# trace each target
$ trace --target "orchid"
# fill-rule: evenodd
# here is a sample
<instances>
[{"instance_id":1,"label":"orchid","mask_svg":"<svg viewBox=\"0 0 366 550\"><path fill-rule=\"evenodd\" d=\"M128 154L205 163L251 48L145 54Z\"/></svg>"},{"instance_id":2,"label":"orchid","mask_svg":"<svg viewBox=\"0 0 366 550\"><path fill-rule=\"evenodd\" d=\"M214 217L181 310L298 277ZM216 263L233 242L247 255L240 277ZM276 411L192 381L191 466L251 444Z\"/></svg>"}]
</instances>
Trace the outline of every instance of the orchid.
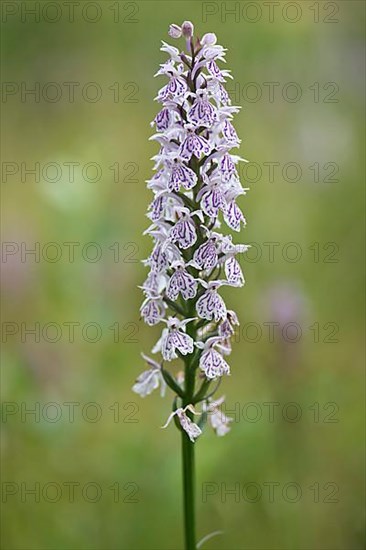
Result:
<instances>
[{"instance_id":1,"label":"orchid","mask_svg":"<svg viewBox=\"0 0 366 550\"><path fill-rule=\"evenodd\" d=\"M207 420L218 436L228 433L230 419L218 410L224 399L213 401L212 397L222 377L230 375L230 367L225 358L231 353L231 339L239 322L236 313L228 308L221 294L223 287L243 287L245 279L237 257L249 248L244 244L234 244L230 231L239 232L247 223L238 201L246 192L239 181L238 164L246 160L230 151L240 148L240 140L232 123L233 117L241 108L232 105L224 86L231 73L219 66L225 59L225 49L218 45L216 35L208 32L201 38L193 37L193 24L187 20L181 25L171 24L169 31L170 38L185 39L186 53L164 42L161 50L170 56L160 67L155 76L168 78L154 99L162 106L151 124L156 133L149 139L158 142L159 152L153 157L155 174L146 184L154 196L146 214L152 223L145 232L153 239L153 250L144 263L150 270L141 288L145 295L140 314L149 326L163 325L161 336L151 352L163 356L160 363L144 356L150 368L140 375L132 389L144 397L160 386L163 391L167 385L174 393L173 409L164 428L173 420L182 434L186 539L186 549L196 548L194 526L193 465L193 446L202 433ZM184 372L176 375L167 370L166 364L177 359L184 360ZM222 227L227 228L225 234L220 231Z\"/></svg>"}]
</instances>

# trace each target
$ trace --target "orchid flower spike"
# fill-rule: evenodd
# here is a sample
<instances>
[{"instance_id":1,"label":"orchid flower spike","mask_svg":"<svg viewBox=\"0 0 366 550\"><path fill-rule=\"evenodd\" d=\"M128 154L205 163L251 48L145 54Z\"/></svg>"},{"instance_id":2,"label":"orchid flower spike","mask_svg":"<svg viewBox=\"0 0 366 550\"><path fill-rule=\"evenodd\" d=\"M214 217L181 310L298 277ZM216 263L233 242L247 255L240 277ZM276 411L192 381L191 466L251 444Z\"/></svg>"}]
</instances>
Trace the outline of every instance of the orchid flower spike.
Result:
<instances>
[{"instance_id":1,"label":"orchid flower spike","mask_svg":"<svg viewBox=\"0 0 366 550\"><path fill-rule=\"evenodd\" d=\"M149 270L146 280L140 285L143 295L141 317L148 326L162 327L160 336L152 349L156 359L143 355L148 368L139 375L132 389L143 398L159 388L163 396L167 387L173 392L172 410L163 429L173 421L181 433L184 498L186 550L198 548L207 537L197 545L194 526L194 444L207 423L219 437L229 433L232 420L222 412L224 397L214 398L220 384L231 371L227 360L231 352L231 342L240 320L229 304L234 290L238 292L245 282L240 260L250 246L233 242L233 238L247 225L242 208L247 189L241 186L239 162L248 162L240 156L241 141L232 122L241 108L232 104L225 85L232 76L230 70L223 68L226 50L218 44L214 32L196 36L193 22L185 21L180 24L171 24L168 33L172 39L182 42L179 48L162 41L161 51L169 57L161 63L154 75L165 80L155 99L160 107L153 121L151 143L158 145L158 150L152 157L154 174L146 183L153 196L146 215L150 225L143 233L152 239L152 251L143 263ZM226 289L225 301L221 294Z\"/></svg>"},{"instance_id":2,"label":"orchid flower spike","mask_svg":"<svg viewBox=\"0 0 366 550\"><path fill-rule=\"evenodd\" d=\"M234 127L233 118L240 111L240 107L233 105L225 88L226 81L232 77L229 70L223 68L226 50L218 44L216 35L209 32L198 38L192 22L186 21L170 25L169 36L177 42L182 41L182 48L162 42L161 51L169 58L162 62L155 75L165 80L155 99L161 106L151 124L153 128L152 142L158 144L159 151L153 156L155 174L146 183L154 195L147 214L150 224L144 233L153 239L152 252L143 264L150 269L147 278L141 286L144 296L140 316L150 326L162 326L161 335L151 352L162 357L161 363L144 356L149 368L138 377L133 390L144 397L160 386L162 391L167 385L174 394L173 410L165 426L175 417L192 443L200 435L206 419L218 435L227 433L230 420L220 414L218 408L223 401L213 401L213 381L231 373L227 358L231 351L231 339L239 322L236 313L228 307L221 294L226 287L229 302L229 287L236 291L245 283L240 261L248 246L234 243L232 234L237 234L246 224L241 202L245 200L246 191L240 183L239 163L245 161L240 155L241 142ZM177 369L175 374L168 370L169 363L176 360L184 361L184 371ZM203 410L198 424L193 423L194 407L202 402Z\"/></svg>"}]
</instances>

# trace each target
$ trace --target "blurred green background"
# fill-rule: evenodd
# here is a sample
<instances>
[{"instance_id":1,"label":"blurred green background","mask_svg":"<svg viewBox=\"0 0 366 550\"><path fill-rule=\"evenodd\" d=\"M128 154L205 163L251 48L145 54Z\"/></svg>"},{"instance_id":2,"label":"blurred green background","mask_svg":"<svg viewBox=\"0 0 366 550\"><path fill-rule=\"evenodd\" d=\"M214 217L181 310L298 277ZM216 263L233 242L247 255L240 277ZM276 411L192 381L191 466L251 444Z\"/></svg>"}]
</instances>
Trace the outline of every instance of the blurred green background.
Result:
<instances>
[{"instance_id":1,"label":"blurred green background","mask_svg":"<svg viewBox=\"0 0 366 550\"><path fill-rule=\"evenodd\" d=\"M169 395L163 401L157 393L142 401L130 388L144 366L139 352L149 352L160 331L139 321L140 290L146 272L139 261L148 255L152 244L142 233L149 223L144 214L151 197L144 183L152 174L151 158L158 150L148 139L158 106L153 100L163 81L152 77L166 56L158 50L170 24L192 19L199 35L211 30L228 50L227 61L235 80L229 85L234 104L243 105L234 122L242 143L240 154L251 162L243 171L243 184L251 190L241 203L249 225L235 241L255 244L243 264L247 282L243 290L225 291L226 303L237 310L242 326L230 360L232 375L221 384L234 420L230 435L218 440L209 429L197 443L198 538L218 529L224 533L203 544L206 549L363 549L364 457L363 311L364 245L363 207L364 3L359 1L278 3L271 21L268 3L226 2L235 15L225 14L225 3L173 1L111 2L79 2L71 18L69 3L39 2L39 19L26 12L35 2L3 2L2 65L3 332L2 413L2 546L4 550L37 549L177 549L182 548L180 438L173 426L160 430L172 407ZM40 177L24 173L35 166ZM273 99L269 95L269 82L275 83ZM278 323L271 338L268 323ZM70 243L77 243L71 262ZM36 88L36 95L25 94L25 89ZM75 163L73 179L69 174L70 163ZM25 249L36 249L36 255L25 254ZM268 169L275 162L273 177Z\"/></svg>"}]
</instances>

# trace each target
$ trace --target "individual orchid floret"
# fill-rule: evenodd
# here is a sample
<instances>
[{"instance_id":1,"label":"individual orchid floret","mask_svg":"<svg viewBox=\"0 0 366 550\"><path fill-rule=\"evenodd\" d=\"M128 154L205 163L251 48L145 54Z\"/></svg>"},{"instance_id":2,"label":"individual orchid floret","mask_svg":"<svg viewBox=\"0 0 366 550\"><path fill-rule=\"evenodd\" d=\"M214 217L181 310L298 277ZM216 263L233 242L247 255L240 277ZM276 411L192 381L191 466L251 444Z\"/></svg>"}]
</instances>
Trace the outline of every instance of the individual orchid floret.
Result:
<instances>
[{"instance_id":1,"label":"individual orchid floret","mask_svg":"<svg viewBox=\"0 0 366 550\"><path fill-rule=\"evenodd\" d=\"M208 282L201 281L202 286L208 290L199 298L196 304L196 310L199 317L208 320L214 320L217 322L221 319L225 319L227 314L226 306L224 301L217 291L219 287L225 284L229 284L225 281L215 281L217 280Z\"/></svg>"},{"instance_id":2,"label":"individual orchid floret","mask_svg":"<svg viewBox=\"0 0 366 550\"><path fill-rule=\"evenodd\" d=\"M223 183L228 183L232 177L233 176L238 176L235 165L231 155L227 153L225 153L220 162L220 169Z\"/></svg>"},{"instance_id":3,"label":"individual orchid floret","mask_svg":"<svg viewBox=\"0 0 366 550\"><path fill-rule=\"evenodd\" d=\"M152 359L145 355L141 354L143 358L146 362L150 368L140 374L132 388L133 391L143 397L151 394L153 390L157 389L160 385L160 391L162 398L165 394L166 388L166 384L161 373L161 365Z\"/></svg>"},{"instance_id":4,"label":"individual orchid floret","mask_svg":"<svg viewBox=\"0 0 366 550\"><path fill-rule=\"evenodd\" d=\"M170 174L168 182L168 187L169 191L174 192L179 192L181 186L188 191L194 187L197 183L197 177L196 173L182 162L179 162L178 159L174 159L172 165Z\"/></svg>"},{"instance_id":5,"label":"individual orchid floret","mask_svg":"<svg viewBox=\"0 0 366 550\"><path fill-rule=\"evenodd\" d=\"M165 288L167 279L165 275L160 273L156 273L152 271L150 271L143 285L139 287L143 290L145 295L149 296L154 295L160 295Z\"/></svg>"},{"instance_id":6,"label":"individual orchid floret","mask_svg":"<svg viewBox=\"0 0 366 550\"><path fill-rule=\"evenodd\" d=\"M178 358L176 351L178 350L184 356L193 352L194 346L194 339L184 332L187 324L196 318L188 319L181 321L175 317L169 317L167 321L167 329L165 329L162 339L161 348L163 358L168 361Z\"/></svg>"},{"instance_id":7,"label":"individual orchid floret","mask_svg":"<svg viewBox=\"0 0 366 550\"><path fill-rule=\"evenodd\" d=\"M202 349L199 363L199 367L204 373L206 377L211 380L230 374L230 368L220 353L213 347L215 346L219 347L222 339L219 337L213 337L207 339L205 343L197 342L196 346Z\"/></svg>"},{"instance_id":8,"label":"individual orchid floret","mask_svg":"<svg viewBox=\"0 0 366 550\"><path fill-rule=\"evenodd\" d=\"M234 198L228 203L224 213L224 217L225 221L230 228L238 232L239 232L241 228L241 224L246 225L246 221L244 216L240 209L237 205Z\"/></svg>"},{"instance_id":9,"label":"individual orchid floret","mask_svg":"<svg viewBox=\"0 0 366 550\"><path fill-rule=\"evenodd\" d=\"M240 141L237 134L235 129L229 119L225 119L223 124L222 133L226 141L227 145L229 145L232 147L238 147L240 143Z\"/></svg>"},{"instance_id":10,"label":"individual orchid floret","mask_svg":"<svg viewBox=\"0 0 366 550\"><path fill-rule=\"evenodd\" d=\"M147 297L144 301L140 309L141 315L144 320L148 325L153 326L157 324L164 318L165 312L166 307L161 297Z\"/></svg>"},{"instance_id":11,"label":"individual orchid floret","mask_svg":"<svg viewBox=\"0 0 366 550\"><path fill-rule=\"evenodd\" d=\"M173 413L171 413L166 423L162 428L166 428L170 423L173 417L176 415L182 428L187 434L190 440L194 443L197 438L201 435L202 431L200 427L191 420L188 416L186 412L188 410L193 414L197 414L192 405L188 405L184 408L180 408L176 409Z\"/></svg>"},{"instance_id":12,"label":"individual orchid floret","mask_svg":"<svg viewBox=\"0 0 366 550\"><path fill-rule=\"evenodd\" d=\"M201 158L202 155L209 155L212 149L212 146L208 140L202 136L196 133L193 125L186 125L185 131L186 129L185 137L182 143L180 148L179 153L180 158L186 161L190 161L193 155L198 158Z\"/></svg>"},{"instance_id":13,"label":"individual orchid floret","mask_svg":"<svg viewBox=\"0 0 366 550\"><path fill-rule=\"evenodd\" d=\"M224 414L220 408L224 402L225 398L223 395L222 397L214 401L209 399L207 404L204 404L203 410L207 413L209 423L214 430L217 436L221 437L227 434L230 430L229 423L233 421L233 418L228 417Z\"/></svg>"},{"instance_id":14,"label":"individual orchid floret","mask_svg":"<svg viewBox=\"0 0 366 550\"><path fill-rule=\"evenodd\" d=\"M163 108L156 116L152 124L156 123L155 124L158 131L163 131L168 129L172 122L173 118L173 116L171 110L167 108Z\"/></svg>"},{"instance_id":15,"label":"individual orchid floret","mask_svg":"<svg viewBox=\"0 0 366 550\"><path fill-rule=\"evenodd\" d=\"M167 196L162 193L161 194L156 196L154 200L150 203L149 208L149 212L148 217L154 222L156 222L161 219L161 218L166 208Z\"/></svg>"},{"instance_id":16,"label":"individual orchid floret","mask_svg":"<svg viewBox=\"0 0 366 550\"><path fill-rule=\"evenodd\" d=\"M217 244L218 240L217 235L213 234L208 240L198 247L194 253L192 265L194 265L199 269L211 269L217 266L218 261L218 257Z\"/></svg>"},{"instance_id":17,"label":"individual orchid floret","mask_svg":"<svg viewBox=\"0 0 366 550\"><path fill-rule=\"evenodd\" d=\"M184 300L192 299L196 296L198 283L194 277L186 271L185 267L183 262L175 262L172 266L175 270L168 283L166 290L166 294L169 299L174 301L176 301L180 293Z\"/></svg>"},{"instance_id":18,"label":"individual orchid floret","mask_svg":"<svg viewBox=\"0 0 366 550\"><path fill-rule=\"evenodd\" d=\"M197 98L188 112L187 118L193 125L197 127L204 126L210 128L214 123L218 121L218 117L217 110L211 102L208 99L207 93L204 91L201 96Z\"/></svg>"},{"instance_id":19,"label":"individual orchid floret","mask_svg":"<svg viewBox=\"0 0 366 550\"><path fill-rule=\"evenodd\" d=\"M174 243L176 242L181 249L185 249L189 248L196 242L197 238L196 225L192 218L195 213L191 213L186 209L181 209L182 216L176 223L170 232L170 240Z\"/></svg>"},{"instance_id":20,"label":"individual orchid floret","mask_svg":"<svg viewBox=\"0 0 366 550\"><path fill-rule=\"evenodd\" d=\"M239 322L238 318L236 314L233 310L227 310L226 320L225 318L220 324L218 330L220 336L224 339L229 339L235 332L235 326L239 326Z\"/></svg>"},{"instance_id":21,"label":"individual orchid floret","mask_svg":"<svg viewBox=\"0 0 366 550\"><path fill-rule=\"evenodd\" d=\"M157 242L154 247L153 251L151 255L148 259L147 262L150 266L153 272L160 273L169 266L168 258L168 253L163 249L163 245L161 242Z\"/></svg>"},{"instance_id":22,"label":"individual orchid floret","mask_svg":"<svg viewBox=\"0 0 366 550\"><path fill-rule=\"evenodd\" d=\"M244 286L245 282L244 276L242 270L238 261L233 255L226 260L225 265L225 273L228 282L234 286Z\"/></svg>"},{"instance_id":23,"label":"individual orchid floret","mask_svg":"<svg viewBox=\"0 0 366 550\"><path fill-rule=\"evenodd\" d=\"M174 99L180 97L188 91L187 83L182 77L176 76L172 76L168 84L161 89L157 97L158 101L163 102L168 99Z\"/></svg>"},{"instance_id":24,"label":"individual orchid floret","mask_svg":"<svg viewBox=\"0 0 366 550\"><path fill-rule=\"evenodd\" d=\"M224 191L219 181L212 181L203 186L197 195L197 200L201 200L200 205L202 210L205 214L211 218L217 218L220 211L225 212L227 207L225 199Z\"/></svg>"}]
</instances>

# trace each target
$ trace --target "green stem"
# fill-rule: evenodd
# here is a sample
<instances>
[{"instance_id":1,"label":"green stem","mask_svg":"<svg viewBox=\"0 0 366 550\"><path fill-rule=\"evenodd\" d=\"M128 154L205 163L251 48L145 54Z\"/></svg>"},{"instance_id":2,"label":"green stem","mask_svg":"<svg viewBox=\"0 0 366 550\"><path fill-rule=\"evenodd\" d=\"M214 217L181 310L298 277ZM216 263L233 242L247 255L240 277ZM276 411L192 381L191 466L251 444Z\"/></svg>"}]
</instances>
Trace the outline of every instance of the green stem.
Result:
<instances>
[{"instance_id":1,"label":"green stem","mask_svg":"<svg viewBox=\"0 0 366 550\"><path fill-rule=\"evenodd\" d=\"M195 521L195 481L194 448L194 443L192 443L186 433L183 430L181 434L182 440L182 455L183 477L184 514L185 547L185 550L196 550Z\"/></svg>"},{"instance_id":2,"label":"green stem","mask_svg":"<svg viewBox=\"0 0 366 550\"><path fill-rule=\"evenodd\" d=\"M182 430L181 436L182 438L182 458L183 480L183 494L184 516L185 550L196 550L195 517L195 483L194 444L189 438L186 432ZM185 358L185 387L184 396L182 400L183 407L192 404L195 391L195 353L194 356ZM196 341L196 330L193 323L189 323L187 327L187 333ZM195 301L190 306L189 316L193 316L195 309ZM193 420L193 414L187 411L188 416Z\"/></svg>"}]
</instances>

